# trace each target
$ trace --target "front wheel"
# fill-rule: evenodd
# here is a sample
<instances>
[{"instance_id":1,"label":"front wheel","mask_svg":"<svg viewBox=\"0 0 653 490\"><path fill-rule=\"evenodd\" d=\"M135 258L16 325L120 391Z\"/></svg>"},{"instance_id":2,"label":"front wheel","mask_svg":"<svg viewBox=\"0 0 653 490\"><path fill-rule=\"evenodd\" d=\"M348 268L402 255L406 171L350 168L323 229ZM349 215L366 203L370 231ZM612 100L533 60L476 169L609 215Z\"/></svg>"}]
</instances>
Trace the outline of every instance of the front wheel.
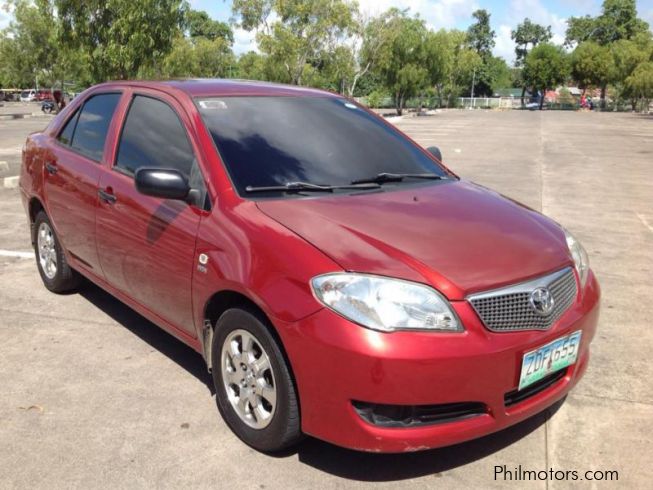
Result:
<instances>
[{"instance_id":1,"label":"front wheel","mask_svg":"<svg viewBox=\"0 0 653 490\"><path fill-rule=\"evenodd\" d=\"M271 335L267 321L255 311L234 308L223 313L216 324L212 348L212 372L218 407L227 424L236 435L247 444L260 451L271 452L283 450L297 443L301 438L299 407L296 392L290 371L275 338Z\"/></svg>"}]
</instances>

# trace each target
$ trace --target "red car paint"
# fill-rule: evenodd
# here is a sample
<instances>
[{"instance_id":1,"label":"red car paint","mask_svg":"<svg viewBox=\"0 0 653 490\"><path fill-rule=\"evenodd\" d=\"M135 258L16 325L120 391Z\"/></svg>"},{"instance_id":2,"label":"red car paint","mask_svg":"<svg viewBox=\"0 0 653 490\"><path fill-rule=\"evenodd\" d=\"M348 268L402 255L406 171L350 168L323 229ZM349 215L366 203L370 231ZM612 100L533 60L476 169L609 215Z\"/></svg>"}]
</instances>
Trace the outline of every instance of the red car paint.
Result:
<instances>
[{"instance_id":1,"label":"red car paint","mask_svg":"<svg viewBox=\"0 0 653 490\"><path fill-rule=\"evenodd\" d=\"M229 291L246 297L268 315L284 347L298 387L303 432L340 445L363 450L397 452L448 445L494 432L538 413L564 396L585 372L598 318L599 288L592 272L569 310L547 331L492 332L486 329L465 297L469 294L527 280L573 264L562 229L543 216L479 186L465 181L378 193L295 200L248 201L237 194L194 103L194 96L264 96L338 97L324 92L302 88L226 81L200 82L126 82L105 84L88 89L55 118L44 132L31 135L26 143L20 179L22 199L31 219L39 206L47 212L73 268L200 353L204 353L202 338L209 300L215 295ZM131 179L112 169L124 119L133 94L147 95L166 101L180 117L205 177L213 207L210 211L138 194ZM448 298L465 328L463 333L396 332L389 334L362 328L327 309L313 295L309 282L316 275L342 270L371 273L429 284ZM583 330L579 359L558 383L511 407L505 408L503 395L517 387L522 354L574 330ZM55 138L70 115L93 94L119 91L122 95L110 127L101 162L93 163L57 143ZM415 428L383 428L366 423L354 411L351 400L403 405L478 401L488 406L486 414L463 420ZM99 188L120 198L113 207L97 197ZM208 255L205 273L197 273L199 254ZM46 163L59 169L53 176L44 169Z\"/></svg>"}]
</instances>

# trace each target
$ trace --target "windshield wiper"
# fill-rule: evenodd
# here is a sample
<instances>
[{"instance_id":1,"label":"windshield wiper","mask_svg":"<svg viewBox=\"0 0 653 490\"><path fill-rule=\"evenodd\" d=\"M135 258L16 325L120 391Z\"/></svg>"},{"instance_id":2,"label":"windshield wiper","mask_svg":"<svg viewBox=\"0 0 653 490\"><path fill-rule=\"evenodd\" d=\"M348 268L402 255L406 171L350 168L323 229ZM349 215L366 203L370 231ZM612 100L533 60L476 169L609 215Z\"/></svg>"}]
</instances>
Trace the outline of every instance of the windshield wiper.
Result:
<instances>
[{"instance_id":1,"label":"windshield wiper","mask_svg":"<svg viewBox=\"0 0 653 490\"><path fill-rule=\"evenodd\" d=\"M266 186L262 186L258 187L254 186L247 186L245 189L246 192L265 192L272 191L295 192L305 191L328 192L332 192L335 190L362 190L377 189L381 186L378 183L370 182L353 183L348 185L322 185L305 182L288 182L284 185Z\"/></svg>"},{"instance_id":2,"label":"windshield wiper","mask_svg":"<svg viewBox=\"0 0 653 490\"><path fill-rule=\"evenodd\" d=\"M352 181L351 184L355 185L358 184L371 183L382 184L388 182L399 182L404 180L404 178L439 180L445 178L439 175L430 173L394 173L382 172L371 178L361 179Z\"/></svg>"}]
</instances>

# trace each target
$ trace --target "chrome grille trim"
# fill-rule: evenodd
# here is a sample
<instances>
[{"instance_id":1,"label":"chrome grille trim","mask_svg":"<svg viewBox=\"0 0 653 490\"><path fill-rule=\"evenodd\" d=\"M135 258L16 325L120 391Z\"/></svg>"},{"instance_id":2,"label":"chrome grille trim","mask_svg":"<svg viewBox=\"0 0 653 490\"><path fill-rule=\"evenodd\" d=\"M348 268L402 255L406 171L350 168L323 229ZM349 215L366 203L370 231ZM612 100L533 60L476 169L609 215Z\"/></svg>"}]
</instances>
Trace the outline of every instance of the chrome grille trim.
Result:
<instances>
[{"instance_id":1,"label":"chrome grille trim","mask_svg":"<svg viewBox=\"0 0 653 490\"><path fill-rule=\"evenodd\" d=\"M573 268L567 268L533 280L489 291L469 295L467 299L475 310L485 326L488 330L500 332L524 330L545 330L551 327L568 309L573 303L577 295L578 290L577 283ZM541 316L534 311L529 302L531 292L536 288L548 288L554 299L553 311L548 316Z\"/></svg>"}]
</instances>

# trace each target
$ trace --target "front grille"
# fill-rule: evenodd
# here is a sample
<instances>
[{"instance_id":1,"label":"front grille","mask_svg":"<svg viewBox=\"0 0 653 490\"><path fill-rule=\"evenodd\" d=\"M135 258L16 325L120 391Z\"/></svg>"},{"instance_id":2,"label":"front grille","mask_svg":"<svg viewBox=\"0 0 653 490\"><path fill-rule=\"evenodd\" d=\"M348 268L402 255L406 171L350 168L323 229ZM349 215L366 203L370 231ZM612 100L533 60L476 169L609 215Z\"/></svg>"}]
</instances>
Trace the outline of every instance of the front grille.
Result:
<instances>
[{"instance_id":1,"label":"front grille","mask_svg":"<svg viewBox=\"0 0 653 490\"><path fill-rule=\"evenodd\" d=\"M352 401L354 408L360 417L369 423L377 426L402 428L411 427L456 421L487 413L486 405L478 402L469 402L432 405L396 405L376 404L357 401Z\"/></svg>"},{"instance_id":2,"label":"front grille","mask_svg":"<svg viewBox=\"0 0 653 490\"><path fill-rule=\"evenodd\" d=\"M493 331L509 331L535 329L543 330L551 327L567 310L575 300L577 293L577 285L575 275L572 268L567 268L555 273L534 280L500 289L472 295L467 298L486 327ZM553 297L553 307L550 313L543 315L535 311L530 302L531 293L538 288L547 288Z\"/></svg>"},{"instance_id":3,"label":"front grille","mask_svg":"<svg viewBox=\"0 0 653 490\"><path fill-rule=\"evenodd\" d=\"M566 375L568 369L562 369L543 378L539 381L521 390L514 390L504 395L504 403L506 407L510 406L525 400L543 391L556 383Z\"/></svg>"}]
</instances>

